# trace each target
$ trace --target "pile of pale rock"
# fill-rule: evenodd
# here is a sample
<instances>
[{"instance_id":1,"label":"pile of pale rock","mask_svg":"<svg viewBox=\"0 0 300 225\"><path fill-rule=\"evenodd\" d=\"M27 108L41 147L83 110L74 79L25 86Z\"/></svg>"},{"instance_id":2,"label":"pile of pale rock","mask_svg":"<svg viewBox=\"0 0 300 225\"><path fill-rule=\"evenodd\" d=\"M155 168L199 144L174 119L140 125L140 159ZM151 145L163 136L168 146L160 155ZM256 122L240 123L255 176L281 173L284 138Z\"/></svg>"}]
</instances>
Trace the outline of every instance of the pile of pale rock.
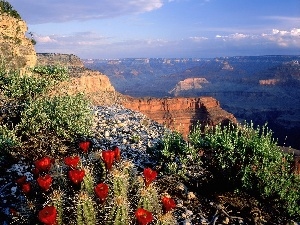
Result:
<instances>
[{"instance_id":1,"label":"pile of pale rock","mask_svg":"<svg viewBox=\"0 0 300 225\"><path fill-rule=\"evenodd\" d=\"M116 145L121 149L122 155L123 158L132 160L137 166L145 166L151 162L149 157L146 151L147 147L152 147L159 141L163 139L164 134L170 131L162 125L159 124L140 113L127 109L120 105L114 105L112 106L98 106L94 107L95 120L94 134L95 138L92 140L94 147L101 149L109 149Z\"/></svg>"}]
</instances>

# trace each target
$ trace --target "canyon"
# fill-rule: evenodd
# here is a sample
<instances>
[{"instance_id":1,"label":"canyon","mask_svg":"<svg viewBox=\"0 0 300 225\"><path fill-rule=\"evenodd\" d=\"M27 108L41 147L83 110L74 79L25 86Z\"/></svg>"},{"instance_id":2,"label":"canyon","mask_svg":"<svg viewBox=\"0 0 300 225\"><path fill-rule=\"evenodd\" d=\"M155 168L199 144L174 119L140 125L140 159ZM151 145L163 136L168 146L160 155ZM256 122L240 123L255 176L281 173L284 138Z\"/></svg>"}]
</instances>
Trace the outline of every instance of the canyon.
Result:
<instances>
[{"instance_id":1,"label":"canyon","mask_svg":"<svg viewBox=\"0 0 300 225\"><path fill-rule=\"evenodd\" d=\"M219 101L223 109L231 113L237 118L238 122L251 121L256 125L261 126L265 124L274 132L273 137L280 145L289 146L300 149L300 94L299 90L300 86L300 55L267 55L265 56L245 56L191 59L187 58L177 58L169 59L165 58L125 59L106 60L96 59L83 60L86 67L100 71L108 76L112 84L118 92L135 97L164 98L182 97L186 98L207 97L212 97Z\"/></svg>"},{"instance_id":2,"label":"canyon","mask_svg":"<svg viewBox=\"0 0 300 225\"><path fill-rule=\"evenodd\" d=\"M76 55L47 53L37 53L37 65L59 65L68 67L71 79L55 89L61 92L68 92L69 94L73 94L83 92L87 95L90 101L95 105L103 105L120 104L129 109L143 113L151 119L173 130L180 132L186 138L193 127L199 123L203 126L207 125L226 124L230 122L237 123L236 118L231 114L222 109L219 102L215 99L211 97L185 98L136 98L121 94L116 91L110 82L108 77L98 71L95 71L85 68L81 60Z\"/></svg>"}]
</instances>

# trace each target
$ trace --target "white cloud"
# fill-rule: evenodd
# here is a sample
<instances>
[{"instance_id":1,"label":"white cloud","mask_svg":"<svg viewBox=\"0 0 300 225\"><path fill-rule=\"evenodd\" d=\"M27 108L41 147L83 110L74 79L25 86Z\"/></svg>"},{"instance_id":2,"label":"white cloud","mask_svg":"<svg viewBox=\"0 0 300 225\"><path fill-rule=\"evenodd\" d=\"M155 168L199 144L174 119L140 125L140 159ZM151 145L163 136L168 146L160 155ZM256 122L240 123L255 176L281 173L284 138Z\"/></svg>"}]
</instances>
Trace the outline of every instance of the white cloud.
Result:
<instances>
[{"instance_id":1,"label":"white cloud","mask_svg":"<svg viewBox=\"0 0 300 225\"><path fill-rule=\"evenodd\" d=\"M208 40L208 38L206 37L196 36L194 37L189 37L190 40L197 42Z\"/></svg>"},{"instance_id":2,"label":"white cloud","mask_svg":"<svg viewBox=\"0 0 300 225\"><path fill-rule=\"evenodd\" d=\"M45 35L41 36L34 34L34 38L38 41L36 47L37 52L71 53L84 58L104 58L109 57L113 58L130 57L162 57L166 56L171 57L191 57L190 53L199 58L200 54L219 56L226 54L236 55L279 54L297 54L300 49L300 28L294 28L289 30L274 29L260 34L256 34L237 32L233 33L219 34L214 37L193 36L181 39L173 40L158 38L134 38L120 39L120 37L115 37L103 36L102 34L94 32L80 32L63 35Z\"/></svg>"},{"instance_id":3,"label":"white cloud","mask_svg":"<svg viewBox=\"0 0 300 225\"><path fill-rule=\"evenodd\" d=\"M261 37L272 42L277 44L278 46L285 47L292 47L294 46L299 48L300 46L300 29L298 28L294 28L289 31L285 30L273 29L271 34L262 34Z\"/></svg>"},{"instance_id":4,"label":"white cloud","mask_svg":"<svg viewBox=\"0 0 300 225\"><path fill-rule=\"evenodd\" d=\"M34 34L33 37L37 42L42 43L50 43L57 42L55 39L49 36L41 36Z\"/></svg>"},{"instance_id":5,"label":"white cloud","mask_svg":"<svg viewBox=\"0 0 300 225\"><path fill-rule=\"evenodd\" d=\"M110 18L122 15L142 13L158 9L163 6L163 0L93 0L84 0L86 1L78 0L56 0L46 1L28 0L24 1L16 0L11 0L10 2L21 14L22 18L26 20L29 24L36 24L54 22L63 22L75 20L84 20L104 18Z\"/></svg>"}]
</instances>

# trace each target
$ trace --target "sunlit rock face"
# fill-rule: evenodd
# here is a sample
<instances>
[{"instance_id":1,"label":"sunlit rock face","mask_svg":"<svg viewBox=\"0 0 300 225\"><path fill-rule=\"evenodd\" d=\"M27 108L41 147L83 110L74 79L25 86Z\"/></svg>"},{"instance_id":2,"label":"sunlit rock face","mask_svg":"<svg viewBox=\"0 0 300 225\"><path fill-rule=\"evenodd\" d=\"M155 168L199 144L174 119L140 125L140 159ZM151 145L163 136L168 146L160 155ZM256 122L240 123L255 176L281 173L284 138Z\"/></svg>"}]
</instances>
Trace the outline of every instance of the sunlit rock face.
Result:
<instances>
[{"instance_id":1,"label":"sunlit rock face","mask_svg":"<svg viewBox=\"0 0 300 225\"><path fill-rule=\"evenodd\" d=\"M17 70L24 71L28 68L35 66L37 59L36 54L33 43L30 39L26 37L25 33L27 32L27 25L23 20L12 17L4 13L5 14L0 14L0 57L1 61L5 63L6 68Z\"/></svg>"},{"instance_id":2,"label":"sunlit rock face","mask_svg":"<svg viewBox=\"0 0 300 225\"><path fill-rule=\"evenodd\" d=\"M203 125L207 125L226 124L230 121L234 123L237 122L235 117L221 108L219 102L215 99L211 97L185 98L163 98L159 99L153 98L129 98L125 101L122 104L126 107L133 110L141 112L159 123L166 125L167 127L181 132L186 138L193 126L200 122L202 126Z\"/></svg>"},{"instance_id":3,"label":"sunlit rock face","mask_svg":"<svg viewBox=\"0 0 300 225\"><path fill-rule=\"evenodd\" d=\"M53 94L62 93L74 94L79 93L85 93L91 102L96 105L109 105L117 103L121 95L115 91L115 89L112 85L108 77L100 72L99 71L95 71L85 68L80 58L72 54L48 53L37 53L38 62L37 65L57 65L65 67L68 69L70 77L70 81L63 82L58 86L55 89Z\"/></svg>"},{"instance_id":4,"label":"sunlit rock face","mask_svg":"<svg viewBox=\"0 0 300 225\"><path fill-rule=\"evenodd\" d=\"M196 91L199 89L201 89L203 84L210 83L204 78L188 78L184 80L178 82L174 88L170 91L168 92L171 94L175 96L178 96L183 93L181 92L192 91Z\"/></svg>"}]
</instances>

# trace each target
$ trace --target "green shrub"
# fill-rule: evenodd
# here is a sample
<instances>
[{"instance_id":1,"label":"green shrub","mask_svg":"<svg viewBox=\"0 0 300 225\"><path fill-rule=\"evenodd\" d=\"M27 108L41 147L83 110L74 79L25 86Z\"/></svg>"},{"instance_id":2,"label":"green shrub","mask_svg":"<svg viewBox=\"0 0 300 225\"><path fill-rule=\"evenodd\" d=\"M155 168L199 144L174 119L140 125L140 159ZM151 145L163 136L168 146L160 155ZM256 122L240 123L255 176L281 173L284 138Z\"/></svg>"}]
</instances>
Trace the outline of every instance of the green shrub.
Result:
<instances>
[{"instance_id":1,"label":"green shrub","mask_svg":"<svg viewBox=\"0 0 300 225\"><path fill-rule=\"evenodd\" d=\"M5 75L0 76L0 83L1 87L0 88L3 94L7 97L21 103L27 101L31 99L34 99L44 93L48 90L51 83L49 79L25 75L21 77L18 72L12 72Z\"/></svg>"},{"instance_id":2,"label":"green shrub","mask_svg":"<svg viewBox=\"0 0 300 225\"><path fill-rule=\"evenodd\" d=\"M40 75L40 76L50 78L56 81L63 81L68 80L69 77L68 70L66 67L55 65L47 65L43 66L37 66L32 69L33 72Z\"/></svg>"},{"instance_id":3,"label":"green shrub","mask_svg":"<svg viewBox=\"0 0 300 225\"><path fill-rule=\"evenodd\" d=\"M5 96L21 103L29 101L31 99L35 99L40 96L45 94L53 87L61 81L68 80L69 76L66 68L58 66L39 66L32 69L32 71L37 75L29 75L25 74L21 76L19 72L13 71L7 71L3 68L1 69L0 74L0 91L2 91Z\"/></svg>"},{"instance_id":4,"label":"green shrub","mask_svg":"<svg viewBox=\"0 0 300 225\"><path fill-rule=\"evenodd\" d=\"M253 124L247 124L243 125L235 125L231 124L226 127L217 126L213 129L206 129L203 134L198 126L190 135L190 140L195 148L203 149L205 153L210 155L211 159L209 163L214 170L216 176L225 177L230 182L234 189L241 189L258 194L269 199L275 199L278 203L278 207L286 211L291 216L299 215L300 211L299 203L300 199L300 178L291 172L292 156L281 151L272 137L272 132L266 126L254 128Z\"/></svg>"},{"instance_id":5,"label":"green shrub","mask_svg":"<svg viewBox=\"0 0 300 225\"><path fill-rule=\"evenodd\" d=\"M5 125L1 125L0 123L0 153L6 152L8 149L18 145L19 143L19 141L15 134L15 131L13 130L7 129L9 128Z\"/></svg>"},{"instance_id":6,"label":"green shrub","mask_svg":"<svg viewBox=\"0 0 300 225\"><path fill-rule=\"evenodd\" d=\"M188 167L195 166L195 164L200 164L199 156L195 150L195 149L189 147L187 142L183 139L182 135L178 132L171 132L165 134L162 140L158 142L155 146L147 149L147 152L152 156L159 166L162 166L163 171L168 174L176 174L184 178L186 175Z\"/></svg>"},{"instance_id":7,"label":"green shrub","mask_svg":"<svg viewBox=\"0 0 300 225\"><path fill-rule=\"evenodd\" d=\"M50 98L44 98L33 101L26 105L21 114L21 121L17 126L17 130L22 134L23 140L28 140L29 142L44 143L44 150L46 150L46 145L52 145L52 155L58 153L59 146L66 140L71 141L76 137L89 135L91 130L93 120L91 110L89 103L81 93L75 96L58 96Z\"/></svg>"},{"instance_id":8,"label":"green shrub","mask_svg":"<svg viewBox=\"0 0 300 225\"><path fill-rule=\"evenodd\" d=\"M68 80L69 76L66 68L59 66L40 66L32 69L33 74L29 75L26 74L22 75L19 72L6 70L2 63L0 71L0 93L3 97L3 109L0 114L3 123L9 126L12 132L15 131L15 135L20 138L22 142L18 149L14 154L19 154L40 153L49 151L49 154L58 154L59 148L64 148L63 143L72 141L78 136L89 135L92 123L92 115L89 103L85 97L81 94L74 96L67 96L69 95L51 97L50 92L55 85L62 81Z\"/></svg>"}]
</instances>

